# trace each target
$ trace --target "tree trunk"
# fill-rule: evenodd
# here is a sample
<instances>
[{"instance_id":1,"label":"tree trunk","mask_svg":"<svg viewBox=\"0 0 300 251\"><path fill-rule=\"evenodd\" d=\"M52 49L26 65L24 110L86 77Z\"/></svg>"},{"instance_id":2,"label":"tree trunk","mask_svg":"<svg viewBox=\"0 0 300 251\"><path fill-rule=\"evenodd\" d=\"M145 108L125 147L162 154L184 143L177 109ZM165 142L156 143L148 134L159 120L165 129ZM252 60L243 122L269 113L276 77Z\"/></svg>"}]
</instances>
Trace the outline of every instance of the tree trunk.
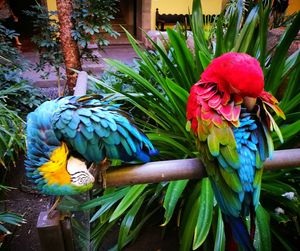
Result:
<instances>
[{"instance_id":1,"label":"tree trunk","mask_svg":"<svg viewBox=\"0 0 300 251\"><path fill-rule=\"evenodd\" d=\"M66 69L67 83L69 94L73 95L75 84L76 84L77 74L69 69L73 68L81 71L81 65L78 46L76 42L72 37L71 33L73 25L71 18L72 10L72 0L56 0L58 15L60 26L60 35L63 53Z\"/></svg>"}]
</instances>

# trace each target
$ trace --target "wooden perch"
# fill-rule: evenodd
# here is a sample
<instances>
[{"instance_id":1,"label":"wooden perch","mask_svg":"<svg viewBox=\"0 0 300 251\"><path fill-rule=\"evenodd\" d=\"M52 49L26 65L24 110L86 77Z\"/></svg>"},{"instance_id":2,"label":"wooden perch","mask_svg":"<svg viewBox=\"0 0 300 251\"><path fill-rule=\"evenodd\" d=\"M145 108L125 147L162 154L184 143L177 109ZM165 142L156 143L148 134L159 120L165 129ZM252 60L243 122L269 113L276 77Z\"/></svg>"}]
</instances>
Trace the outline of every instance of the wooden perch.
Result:
<instances>
[{"instance_id":1,"label":"wooden perch","mask_svg":"<svg viewBox=\"0 0 300 251\"><path fill-rule=\"evenodd\" d=\"M87 82L88 76L87 72L83 71L80 71L78 74L78 75L75 88L74 89L74 95L76 96L85 95L87 90Z\"/></svg>"},{"instance_id":2,"label":"wooden perch","mask_svg":"<svg viewBox=\"0 0 300 251\"><path fill-rule=\"evenodd\" d=\"M163 181L179 180L184 179L200 179L206 175L204 167L201 161L197 159L182 159L178 160L174 160L152 162L141 165L135 165L116 168L111 167L106 174L106 187L112 187L136 184L149 183L155 183ZM272 159L267 160L264 165L265 170L273 170L300 166L300 149L292 149L288 150L283 150L275 151Z\"/></svg>"},{"instance_id":3,"label":"wooden perch","mask_svg":"<svg viewBox=\"0 0 300 251\"><path fill-rule=\"evenodd\" d=\"M186 179L200 179L206 175L204 167L201 161L197 159L182 159L178 160L174 160L152 162L142 165L135 165L120 167L111 167L106 173L106 187L112 187L136 184L149 183L157 183L162 181L166 181ZM265 170L270 170L287 168L300 166L300 149L291 149L289 150L283 150L275 151L272 160L268 159L264 164ZM75 89L75 95L85 95L87 88L87 72L81 71L78 75L78 77Z\"/></svg>"}]
</instances>

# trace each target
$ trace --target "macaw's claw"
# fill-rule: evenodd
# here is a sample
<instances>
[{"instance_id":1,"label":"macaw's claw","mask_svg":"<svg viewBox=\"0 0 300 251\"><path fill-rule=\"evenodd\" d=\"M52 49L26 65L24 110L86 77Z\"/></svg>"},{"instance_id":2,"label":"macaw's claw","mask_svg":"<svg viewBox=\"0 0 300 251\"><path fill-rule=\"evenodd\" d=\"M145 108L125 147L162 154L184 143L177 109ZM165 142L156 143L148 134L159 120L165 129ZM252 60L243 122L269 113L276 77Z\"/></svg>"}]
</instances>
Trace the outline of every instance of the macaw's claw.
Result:
<instances>
[{"instance_id":1,"label":"macaw's claw","mask_svg":"<svg viewBox=\"0 0 300 251\"><path fill-rule=\"evenodd\" d=\"M47 210L48 219L49 218L53 218L58 211L56 209L59 204L62 200L62 197L60 196L54 197L55 199L55 200L50 209ZM52 201L51 199L50 206Z\"/></svg>"},{"instance_id":2,"label":"macaw's claw","mask_svg":"<svg viewBox=\"0 0 300 251\"><path fill-rule=\"evenodd\" d=\"M101 186L104 188L106 188L107 187L106 182L106 171L109 167L111 165L111 161L106 158L104 160L100 162L98 166L100 174L98 178L98 182L103 185Z\"/></svg>"}]
</instances>

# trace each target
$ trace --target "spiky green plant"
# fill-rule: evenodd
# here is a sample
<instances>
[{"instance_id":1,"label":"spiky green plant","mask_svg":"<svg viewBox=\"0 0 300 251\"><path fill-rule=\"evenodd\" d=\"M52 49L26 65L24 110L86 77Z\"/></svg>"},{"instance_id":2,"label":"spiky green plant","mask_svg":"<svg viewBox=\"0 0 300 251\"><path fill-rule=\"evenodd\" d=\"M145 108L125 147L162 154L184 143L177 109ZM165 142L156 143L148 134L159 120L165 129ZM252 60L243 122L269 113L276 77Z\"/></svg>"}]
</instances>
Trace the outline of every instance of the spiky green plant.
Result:
<instances>
[{"instance_id":1,"label":"spiky green plant","mask_svg":"<svg viewBox=\"0 0 300 251\"><path fill-rule=\"evenodd\" d=\"M281 99L281 105L287 116L287 121L277 119L286 142L282 146L274 136L276 148L290 148L296 146L300 134L299 117L300 99L299 92L300 68L296 67L300 61L299 50L287 57L288 49L298 33L300 25L300 13L296 15L294 20L285 31L283 37L272 51L266 51L268 25L271 3L266 1L250 6L245 13L242 0L238 0L230 12L225 10L219 17L209 39L204 33L200 1L194 0L191 22L194 39L194 47L192 51L187 47L185 37L180 32L168 29L167 51L160 41L156 43L149 38L155 50L154 54L142 48L128 32L128 38L140 59L136 70L115 60L105 60L123 75L132 80L135 93L122 91L94 78L90 77L102 91L114 93L134 107L132 111L140 125L160 152L160 159L169 159L195 157L194 139L185 130L186 120L185 116L186 102L191 85L198 81L200 75L212 59L228 51L245 52L259 59L265 75L266 89ZM180 250L201 249L206 250L225 250L224 227L219 208L214 202L213 195L208 179L198 180L185 180L151 184L136 185L131 187L111 188L95 194L93 199L83 204L69 201L69 208L80 210L92 210L91 226L92 230L91 236L95 251L109 230L120 222L118 240L114 249L119 250L135 239L143 226L151 222L167 227L172 222L177 221L180 243ZM296 250L296 241L299 237L299 168L294 169L266 172L263 179L261 203L257 210L257 228L255 236L255 247L259 250L271 250L271 242L286 250Z\"/></svg>"}]
</instances>

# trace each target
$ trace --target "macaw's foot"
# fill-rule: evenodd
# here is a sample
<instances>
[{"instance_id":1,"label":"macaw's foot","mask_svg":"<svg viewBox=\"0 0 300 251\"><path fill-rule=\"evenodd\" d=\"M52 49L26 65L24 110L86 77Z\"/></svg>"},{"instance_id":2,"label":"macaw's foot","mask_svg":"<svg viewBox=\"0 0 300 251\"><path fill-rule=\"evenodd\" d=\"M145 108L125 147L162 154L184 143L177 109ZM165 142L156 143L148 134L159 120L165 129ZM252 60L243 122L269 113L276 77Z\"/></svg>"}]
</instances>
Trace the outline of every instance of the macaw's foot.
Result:
<instances>
[{"instance_id":1,"label":"macaw's foot","mask_svg":"<svg viewBox=\"0 0 300 251\"><path fill-rule=\"evenodd\" d=\"M102 187L104 188L108 187L106 185L106 171L109 167L111 163L106 157L104 160L99 163L99 172L100 170L99 180L98 180L101 185L102 183Z\"/></svg>"},{"instance_id":2,"label":"macaw's foot","mask_svg":"<svg viewBox=\"0 0 300 251\"><path fill-rule=\"evenodd\" d=\"M54 203L52 198L50 203L51 208L47 210L48 214L48 218L53 218L56 212L56 210L55 210L59 203L61 202L62 198L61 196L60 196L55 197L54 195L53 199L54 197L55 199ZM52 203L52 207L51 205Z\"/></svg>"}]
</instances>

